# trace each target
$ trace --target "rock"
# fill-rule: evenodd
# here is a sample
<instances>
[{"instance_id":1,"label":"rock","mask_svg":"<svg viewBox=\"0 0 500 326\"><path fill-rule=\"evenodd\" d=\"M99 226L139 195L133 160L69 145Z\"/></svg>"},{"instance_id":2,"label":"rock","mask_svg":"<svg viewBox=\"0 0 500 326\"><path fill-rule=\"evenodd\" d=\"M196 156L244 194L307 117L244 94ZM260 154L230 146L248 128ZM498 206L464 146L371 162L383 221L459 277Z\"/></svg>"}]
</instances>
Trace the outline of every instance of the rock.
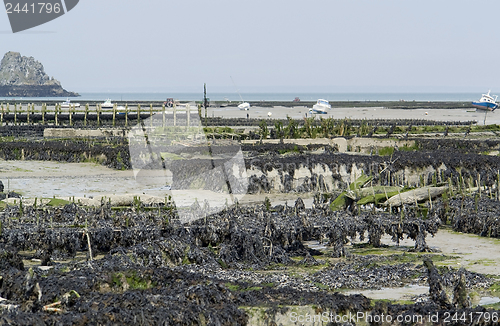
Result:
<instances>
[{"instance_id":1,"label":"rock","mask_svg":"<svg viewBox=\"0 0 500 326\"><path fill-rule=\"evenodd\" d=\"M79 96L79 94L67 91L62 88L61 83L52 77L51 79L45 72L43 65L32 57L23 57L17 52L7 52L0 63L0 97L72 97Z\"/></svg>"}]
</instances>

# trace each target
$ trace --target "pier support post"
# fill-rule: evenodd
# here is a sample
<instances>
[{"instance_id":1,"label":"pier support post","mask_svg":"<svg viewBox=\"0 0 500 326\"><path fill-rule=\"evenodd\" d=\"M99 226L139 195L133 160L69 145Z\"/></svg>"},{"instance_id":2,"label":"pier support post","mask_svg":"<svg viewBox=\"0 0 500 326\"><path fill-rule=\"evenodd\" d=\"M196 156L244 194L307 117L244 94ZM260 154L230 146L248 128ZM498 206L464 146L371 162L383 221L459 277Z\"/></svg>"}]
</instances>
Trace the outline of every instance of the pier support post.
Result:
<instances>
[{"instance_id":1,"label":"pier support post","mask_svg":"<svg viewBox=\"0 0 500 326\"><path fill-rule=\"evenodd\" d=\"M137 113L137 124L141 123L140 122L140 114L141 108L140 104L138 104Z\"/></svg>"},{"instance_id":2,"label":"pier support post","mask_svg":"<svg viewBox=\"0 0 500 326\"><path fill-rule=\"evenodd\" d=\"M150 126L152 130L153 124L153 107L151 103L150 106Z\"/></svg>"},{"instance_id":3,"label":"pier support post","mask_svg":"<svg viewBox=\"0 0 500 326\"><path fill-rule=\"evenodd\" d=\"M84 121L84 126L87 126L87 118L89 110L89 107L88 102L85 106Z\"/></svg>"},{"instance_id":4,"label":"pier support post","mask_svg":"<svg viewBox=\"0 0 500 326\"><path fill-rule=\"evenodd\" d=\"M173 112L174 124L174 128L176 125L176 105L174 102L173 107Z\"/></svg>"},{"instance_id":5,"label":"pier support post","mask_svg":"<svg viewBox=\"0 0 500 326\"><path fill-rule=\"evenodd\" d=\"M165 125L166 119L165 104L163 104L162 107L162 126L164 129Z\"/></svg>"},{"instance_id":6,"label":"pier support post","mask_svg":"<svg viewBox=\"0 0 500 326\"><path fill-rule=\"evenodd\" d=\"M46 108L46 104L44 104L46 103L42 104L42 114L41 112L42 118L42 125L45 125L45 116Z\"/></svg>"},{"instance_id":7,"label":"pier support post","mask_svg":"<svg viewBox=\"0 0 500 326\"><path fill-rule=\"evenodd\" d=\"M73 125L72 118L72 110L76 109L75 108L74 105L70 105L69 112L68 110L69 118L69 123L71 127Z\"/></svg>"},{"instance_id":8,"label":"pier support post","mask_svg":"<svg viewBox=\"0 0 500 326\"><path fill-rule=\"evenodd\" d=\"M97 126L100 126L100 118L101 106L99 103L96 107L97 119Z\"/></svg>"}]
</instances>

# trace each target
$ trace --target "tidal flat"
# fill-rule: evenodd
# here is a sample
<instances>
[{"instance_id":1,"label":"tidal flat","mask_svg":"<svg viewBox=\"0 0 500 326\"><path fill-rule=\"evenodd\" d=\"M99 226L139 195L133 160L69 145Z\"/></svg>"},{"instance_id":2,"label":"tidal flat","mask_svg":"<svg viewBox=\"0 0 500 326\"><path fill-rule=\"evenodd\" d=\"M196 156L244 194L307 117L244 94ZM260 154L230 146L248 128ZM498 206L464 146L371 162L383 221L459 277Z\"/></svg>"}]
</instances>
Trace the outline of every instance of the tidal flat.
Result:
<instances>
[{"instance_id":1,"label":"tidal flat","mask_svg":"<svg viewBox=\"0 0 500 326\"><path fill-rule=\"evenodd\" d=\"M423 317L422 325L460 325L474 321L484 324L498 316L500 290L500 200L500 139L495 138L497 125L480 126L455 122L404 120L396 125L387 120L371 123L361 120L278 120L267 119L246 129L245 120L227 120L227 125L237 122L238 128L219 130L225 119L213 119L207 146L234 151L234 138L239 135L246 180L245 192L232 203L214 205L228 188L214 188L216 172L205 170L207 150L186 141L169 145L161 181L155 179L154 169L145 168L139 183L132 167L127 137L111 135L100 137L74 138L12 135L31 125L0 127L6 133L0 140L0 178L4 187L0 204L0 325L102 324L183 325L325 325L336 322L334 317L362 313L364 317L383 315ZM228 181L242 176L233 166L225 176ZM306 316L333 316L334 320L307 320ZM356 325L375 324L366 318L354 321ZM456 313L472 320L445 319ZM190 214L203 217L186 221L180 217ZM340 320L337 324L354 325L353 320ZM135 153L142 158L148 158L146 150ZM406 110L410 116L419 110ZM429 318L438 313L438 321ZM220 158L225 165L231 160Z\"/></svg>"}]
</instances>

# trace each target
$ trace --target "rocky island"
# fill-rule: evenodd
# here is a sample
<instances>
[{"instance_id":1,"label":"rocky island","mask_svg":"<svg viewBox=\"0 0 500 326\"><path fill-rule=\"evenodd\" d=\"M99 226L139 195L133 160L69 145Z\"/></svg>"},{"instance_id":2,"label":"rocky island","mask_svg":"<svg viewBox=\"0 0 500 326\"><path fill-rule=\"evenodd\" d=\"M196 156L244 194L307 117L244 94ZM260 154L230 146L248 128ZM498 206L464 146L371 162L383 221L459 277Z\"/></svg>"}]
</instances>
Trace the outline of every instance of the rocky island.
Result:
<instances>
[{"instance_id":1,"label":"rocky island","mask_svg":"<svg viewBox=\"0 0 500 326\"><path fill-rule=\"evenodd\" d=\"M0 97L75 97L80 95L63 89L59 81L50 77L45 73L43 65L32 57L26 57L17 52L7 52L0 63Z\"/></svg>"}]
</instances>

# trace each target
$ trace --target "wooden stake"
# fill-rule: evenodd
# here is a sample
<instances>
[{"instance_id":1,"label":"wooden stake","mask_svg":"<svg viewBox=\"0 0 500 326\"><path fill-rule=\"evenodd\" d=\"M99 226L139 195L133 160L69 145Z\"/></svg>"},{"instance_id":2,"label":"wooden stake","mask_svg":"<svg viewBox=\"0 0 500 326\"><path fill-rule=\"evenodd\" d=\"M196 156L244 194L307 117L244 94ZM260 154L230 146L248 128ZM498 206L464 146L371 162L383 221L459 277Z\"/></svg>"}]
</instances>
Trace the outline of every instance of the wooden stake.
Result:
<instances>
[{"instance_id":1,"label":"wooden stake","mask_svg":"<svg viewBox=\"0 0 500 326\"><path fill-rule=\"evenodd\" d=\"M176 105L174 102L173 107L173 114L174 124L174 128L176 125Z\"/></svg>"},{"instance_id":2,"label":"wooden stake","mask_svg":"<svg viewBox=\"0 0 500 326\"><path fill-rule=\"evenodd\" d=\"M72 110L76 109L75 108L74 105L70 105L69 112L68 110L69 118L69 123L71 127L73 125L72 118Z\"/></svg>"},{"instance_id":3,"label":"wooden stake","mask_svg":"<svg viewBox=\"0 0 500 326\"><path fill-rule=\"evenodd\" d=\"M162 127L165 127L166 118L165 105L164 103L162 106Z\"/></svg>"},{"instance_id":4,"label":"wooden stake","mask_svg":"<svg viewBox=\"0 0 500 326\"><path fill-rule=\"evenodd\" d=\"M151 103L150 105L150 126L152 129L153 125L153 107Z\"/></svg>"},{"instance_id":5,"label":"wooden stake","mask_svg":"<svg viewBox=\"0 0 500 326\"><path fill-rule=\"evenodd\" d=\"M430 193L430 188L428 188L428 194L429 198L430 208L432 211L432 199Z\"/></svg>"},{"instance_id":6,"label":"wooden stake","mask_svg":"<svg viewBox=\"0 0 500 326\"><path fill-rule=\"evenodd\" d=\"M97 121L97 126L101 125L100 124L100 116L101 106L99 103L96 107Z\"/></svg>"}]
</instances>

